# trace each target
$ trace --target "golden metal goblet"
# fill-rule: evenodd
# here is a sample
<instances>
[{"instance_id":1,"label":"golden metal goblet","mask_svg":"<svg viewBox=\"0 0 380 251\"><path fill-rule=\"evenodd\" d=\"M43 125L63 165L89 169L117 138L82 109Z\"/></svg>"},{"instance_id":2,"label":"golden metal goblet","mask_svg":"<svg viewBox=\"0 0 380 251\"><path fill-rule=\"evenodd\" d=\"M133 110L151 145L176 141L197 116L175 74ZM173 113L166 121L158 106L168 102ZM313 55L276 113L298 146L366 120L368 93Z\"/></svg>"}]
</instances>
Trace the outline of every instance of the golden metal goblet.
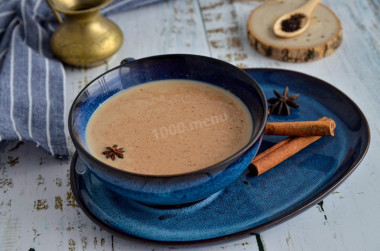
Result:
<instances>
[{"instance_id":1,"label":"golden metal goblet","mask_svg":"<svg viewBox=\"0 0 380 251\"><path fill-rule=\"evenodd\" d=\"M90 67L98 65L102 63L116 52L121 47L123 39L122 32L116 24L100 15L100 9L110 4L113 0L46 0L60 21L60 18L57 12L64 14L65 18L64 22L59 26L52 36L51 41L51 49L54 54L65 63L76 66L85 66Z\"/></svg>"}]
</instances>

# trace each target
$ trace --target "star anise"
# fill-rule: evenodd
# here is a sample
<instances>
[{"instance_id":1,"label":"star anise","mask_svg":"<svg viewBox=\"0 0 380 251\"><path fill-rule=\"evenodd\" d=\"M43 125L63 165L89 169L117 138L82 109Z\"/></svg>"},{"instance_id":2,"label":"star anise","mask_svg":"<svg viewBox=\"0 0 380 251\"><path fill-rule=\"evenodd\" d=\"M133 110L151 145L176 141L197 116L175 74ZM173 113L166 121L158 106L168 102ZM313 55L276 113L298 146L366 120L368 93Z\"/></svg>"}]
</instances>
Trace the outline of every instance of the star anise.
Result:
<instances>
[{"instance_id":1,"label":"star anise","mask_svg":"<svg viewBox=\"0 0 380 251\"><path fill-rule=\"evenodd\" d=\"M268 99L268 103L270 103L270 107L269 108L270 114L278 114L278 115L282 114L286 115L290 115L290 107L294 108L298 108L300 106L294 102L295 100L299 98L300 94L294 94L289 96L289 89L290 88L286 87L283 93L283 95L281 95L278 91L274 90L273 91L276 96L276 97Z\"/></svg>"},{"instance_id":2,"label":"star anise","mask_svg":"<svg viewBox=\"0 0 380 251\"><path fill-rule=\"evenodd\" d=\"M116 156L120 158L122 158L125 156L123 155L124 151L123 148L118 148L118 146L116 144L111 147L106 147L106 149L108 149L101 154L105 155L107 159L110 158L113 160L115 160Z\"/></svg>"}]
</instances>

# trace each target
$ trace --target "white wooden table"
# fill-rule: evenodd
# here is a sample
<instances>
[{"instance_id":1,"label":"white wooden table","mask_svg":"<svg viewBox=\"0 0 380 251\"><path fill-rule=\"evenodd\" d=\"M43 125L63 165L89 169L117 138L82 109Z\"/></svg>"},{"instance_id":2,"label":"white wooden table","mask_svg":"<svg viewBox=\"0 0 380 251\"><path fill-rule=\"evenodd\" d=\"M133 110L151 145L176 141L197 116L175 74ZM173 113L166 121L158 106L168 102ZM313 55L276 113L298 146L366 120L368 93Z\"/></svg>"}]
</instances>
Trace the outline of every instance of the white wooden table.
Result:
<instances>
[{"instance_id":1,"label":"white wooden table","mask_svg":"<svg viewBox=\"0 0 380 251\"><path fill-rule=\"evenodd\" d=\"M81 69L66 67L67 77L67 108L69 108L77 93L96 76L117 65L125 57L139 58L158 54L177 53L190 53L210 56L224 60L241 67L262 67L291 69L315 76L332 84L351 97L363 111L369 122L372 136L370 148L365 158L353 174L335 191L323 200L323 206L318 205L293 218L258 235L242 235L233 239L189 246L167 246L129 239L121 239L98 227L85 215L74 201L69 182L69 161L58 161L32 145L22 145L14 151L8 151L15 145L10 145L0 152L0 250L166 250L176 248L190 250L380 250L380 237L378 227L380 223L380 121L379 116L380 100L380 1L376 0L323 0L339 17L343 25L343 45L332 55L319 61L308 63L286 63L269 59L257 53L250 47L246 34L246 22L251 10L260 5L263 1L191 0L173 0L110 16L123 30L125 40L121 50L105 65L91 69Z\"/></svg>"}]
</instances>

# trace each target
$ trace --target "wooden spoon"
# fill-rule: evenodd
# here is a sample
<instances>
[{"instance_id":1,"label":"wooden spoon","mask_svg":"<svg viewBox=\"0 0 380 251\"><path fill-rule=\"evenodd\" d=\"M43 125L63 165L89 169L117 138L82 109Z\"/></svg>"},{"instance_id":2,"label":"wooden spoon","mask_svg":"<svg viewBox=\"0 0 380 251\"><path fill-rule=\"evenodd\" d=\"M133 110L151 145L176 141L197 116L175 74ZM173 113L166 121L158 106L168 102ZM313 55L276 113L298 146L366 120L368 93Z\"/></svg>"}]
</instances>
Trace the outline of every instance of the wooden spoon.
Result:
<instances>
[{"instance_id":1,"label":"wooden spoon","mask_svg":"<svg viewBox=\"0 0 380 251\"><path fill-rule=\"evenodd\" d=\"M293 11L287 13L278 18L274 24L273 29L276 36L284 38L290 38L298 35L305 31L308 27L310 23L310 17L312 12L321 0L310 0L303 5L299 8Z\"/></svg>"}]
</instances>

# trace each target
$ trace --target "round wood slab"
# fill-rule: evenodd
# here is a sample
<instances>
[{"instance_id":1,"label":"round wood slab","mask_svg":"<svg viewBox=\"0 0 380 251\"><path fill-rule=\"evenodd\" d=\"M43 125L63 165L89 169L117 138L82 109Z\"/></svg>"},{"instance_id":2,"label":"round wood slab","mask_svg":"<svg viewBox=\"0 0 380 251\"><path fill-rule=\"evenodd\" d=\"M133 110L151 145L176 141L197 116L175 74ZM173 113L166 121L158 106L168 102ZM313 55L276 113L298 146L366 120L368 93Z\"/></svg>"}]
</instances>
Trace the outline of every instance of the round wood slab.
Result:
<instances>
[{"instance_id":1,"label":"round wood slab","mask_svg":"<svg viewBox=\"0 0 380 251\"><path fill-rule=\"evenodd\" d=\"M273 25L276 20L285 13L296 9L306 2L303 0L289 0L287 1L268 1L264 4L253 10L248 20L247 25L248 37L253 48L260 53L268 57L279 60L289 62L306 62L316 60L327 56L331 54L338 48L342 41L342 27L340 22L336 15L329 8L324 5L320 4L315 8L311 16L311 22L309 27L304 33L292 38L280 38L275 35L273 31Z\"/></svg>"}]
</instances>

